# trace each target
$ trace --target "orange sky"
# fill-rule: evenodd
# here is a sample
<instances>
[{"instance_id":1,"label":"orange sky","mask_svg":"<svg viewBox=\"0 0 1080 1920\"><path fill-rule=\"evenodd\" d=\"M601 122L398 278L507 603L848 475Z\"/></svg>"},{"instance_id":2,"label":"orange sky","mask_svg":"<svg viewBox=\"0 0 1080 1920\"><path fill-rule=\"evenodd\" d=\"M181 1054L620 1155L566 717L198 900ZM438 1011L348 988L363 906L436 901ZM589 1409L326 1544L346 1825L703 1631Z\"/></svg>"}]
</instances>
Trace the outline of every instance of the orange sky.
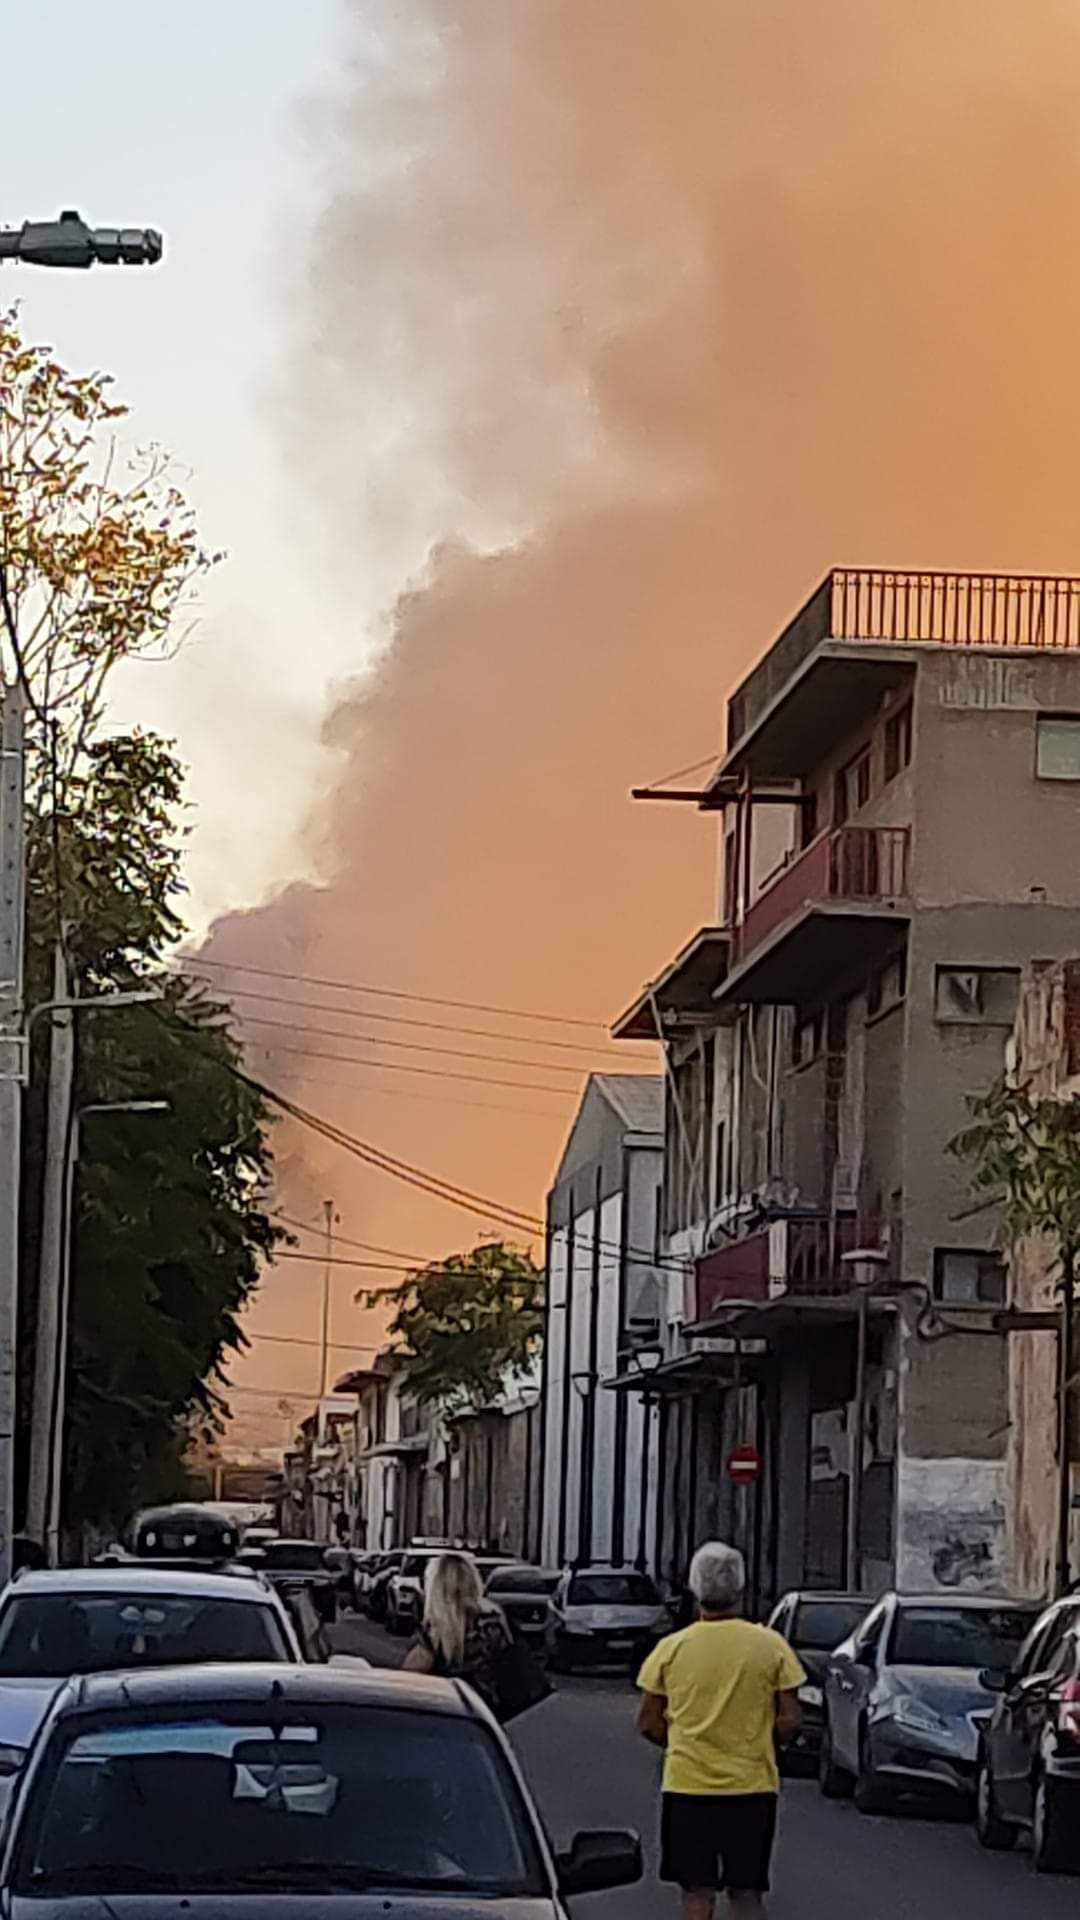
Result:
<instances>
[{"instance_id":1,"label":"orange sky","mask_svg":"<svg viewBox=\"0 0 1080 1920\"><path fill-rule=\"evenodd\" d=\"M726 691L832 563L1078 570L1080 15L1066 0L814 0L524 0L494 10L486 0L390 0L356 12L350 110L324 133L329 191L276 408L303 509L319 514L333 554L319 591L356 602L358 633L384 635L383 667L342 689L325 725L340 768L334 791L313 798L310 830L324 878L217 923L208 951L273 968L608 1019L711 911L714 855L710 825L686 809L632 806L627 788L719 746ZM295 1054L255 1063L312 1108L449 1178L538 1212L575 1098L482 1088L385 1073L376 1092L300 1079ZM291 1131L282 1137L284 1199L306 1219L332 1194L348 1235L427 1255L468 1245L479 1224ZM317 1269L292 1266L269 1279L251 1324L311 1338L317 1333ZM315 1350L263 1344L235 1377L264 1388L314 1385ZM349 1303L358 1276L342 1269L335 1292L335 1335L361 1341L373 1328ZM412 556L392 607L373 601L374 554ZM310 1061L310 1076L359 1081L355 1069ZM436 1102L434 1096L530 1109L526 1114Z\"/></svg>"}]
</instances>

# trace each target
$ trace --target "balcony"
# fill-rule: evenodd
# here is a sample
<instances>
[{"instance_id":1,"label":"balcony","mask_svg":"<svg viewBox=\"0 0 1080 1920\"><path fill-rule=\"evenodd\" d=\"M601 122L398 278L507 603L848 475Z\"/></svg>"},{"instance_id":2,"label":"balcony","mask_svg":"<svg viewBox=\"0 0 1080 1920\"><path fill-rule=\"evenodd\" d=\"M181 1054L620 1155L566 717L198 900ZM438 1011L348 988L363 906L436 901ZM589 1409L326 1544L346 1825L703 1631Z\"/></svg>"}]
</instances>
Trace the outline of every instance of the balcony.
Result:
<instances>
[{"instance_id":1,"label":"balcony","mask_svg":"<svg viewBox=\"0 0 1080 1920\"><path fill-rule=\"evenodd\" d=\"M661 974L638 997L612 1027L613 1039L658 1041L693 1029L696 1025L715 1023L714 992L726 973L730 952L728 929L708 925L700 929Z\"/></svg>"},{"instance_id":2,"label":"balcony","mask_svg":"<svg viewBox=\"0 0 1080 1920\"><path fill-rule=\"evenodd\" d=\"M847 827L822 835L778 873L753 902L733 935L734 965L716 996L718 1004L808 1004L827 997L837 975L874 962L892 947L908 919L910 833L906 826L890 827Z\"/></svg>"},{"instance_id":3,"label":"balcony","mask_svg":"<svg viewBox=\"0 0 1080 1920\"><path fill-rule=\"evenodd\" d=\"M729 1306L764 1304L783 1298L791 1301L848 1299L854 1290L851 1275L841 1256L860 1246L860 1224L855 1213L833 1216L787 1216L773 1220L762 1229L699 1259L696 1265L695 1323L706 1322Z\"/></svg>"}]
</instances>

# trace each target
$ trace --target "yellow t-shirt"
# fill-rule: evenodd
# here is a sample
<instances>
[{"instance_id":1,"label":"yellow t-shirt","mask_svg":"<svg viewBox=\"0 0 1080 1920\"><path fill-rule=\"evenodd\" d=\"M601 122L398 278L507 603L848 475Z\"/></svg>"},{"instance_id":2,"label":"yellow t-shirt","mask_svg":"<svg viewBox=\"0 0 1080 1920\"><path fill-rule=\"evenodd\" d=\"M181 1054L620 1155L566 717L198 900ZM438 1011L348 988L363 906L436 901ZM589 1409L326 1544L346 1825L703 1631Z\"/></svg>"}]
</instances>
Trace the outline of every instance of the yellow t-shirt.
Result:
<instances>
[{"instance_id":1,"label":"yellow t-shirt","mask_svg":"<svg viewBox=\"0 0 1080 1920\"><path fill-rule=\"evenodd\" d=\"M636 1683L641 1690L666 1698L668 1731L663 1783L664 1792L690 1794L755 1794L779 1791L774 1734L777 1692L799 1687L807 1678L799 1661L783 1637L772 1630L738 1618L698 1622L661 1640L644 1661Z\"/></svg>"}]
</instances>

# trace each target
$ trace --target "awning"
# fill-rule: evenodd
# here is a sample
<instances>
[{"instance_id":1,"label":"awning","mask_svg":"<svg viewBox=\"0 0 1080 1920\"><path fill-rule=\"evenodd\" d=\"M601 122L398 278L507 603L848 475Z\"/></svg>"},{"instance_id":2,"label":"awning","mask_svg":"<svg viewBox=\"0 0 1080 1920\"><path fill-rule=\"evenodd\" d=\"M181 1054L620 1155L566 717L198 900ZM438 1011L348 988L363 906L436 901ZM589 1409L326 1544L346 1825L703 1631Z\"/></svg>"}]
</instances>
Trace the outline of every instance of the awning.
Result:
<instances>
[{"instance_id":1,"label":"awning","mask_svg":"<svg viewBox=\"0 0 1080 1920\"><path fill-rule=\"evenodd\" d=\"M701 927L667 967L614 1024L611 1030L614 1038L657 1041L704 1020L715 1027L718 1017L714 996L727 971L729 956L729 935L723 927L712 925ZM659 1029L655 1014L660 1013Z\"/></svg>"},{"instance_id":2,"label":"awning","mask_svg":"<svg viewBox=\"0 0 1080 1920\"><path fill-rule=\"evenodd\" d=\"M419 1434L379 1443L367 1449L357 1457L361 1461L377 1458L406 1457L427 1453L430 1443L430 1436L426 1434Z\"/></svg>"},{"instance_id":3,"label":"awning","mask_svg":"<svg viewBox=\"0 0 1080 1920\"><path fill-rule=\"evenodd\" d=\"M810 1324L823 1326L853 1323L857 1317L860 1292L854 1288L848 1295L827 1297L783 1294L767 1302L734 1304L684 1328L686 1337L718 1335L741 1339L769 1339L786 1332L803 1330ZM883 1317L896 1312L895 1298L867 1291L866 1297L871 1317Z\"/></svg>"},{"instance_id":4,"label":"awning","mask_svg":"<svg viewBox=\"0 0 1080 1920\"><path fill-rule=\"evenodd\" d=\"M746 1379L750 1376L751 1360L746 1355L740 1359L735 1353L697 1352L677 1356L650 1372L644 1372L631 1368L601 1382L603 1387L614 1392L649 1394L656 1397L704 1391L714 1386L734 1384L738 1378Z\"/></svg>"}]
</instances>

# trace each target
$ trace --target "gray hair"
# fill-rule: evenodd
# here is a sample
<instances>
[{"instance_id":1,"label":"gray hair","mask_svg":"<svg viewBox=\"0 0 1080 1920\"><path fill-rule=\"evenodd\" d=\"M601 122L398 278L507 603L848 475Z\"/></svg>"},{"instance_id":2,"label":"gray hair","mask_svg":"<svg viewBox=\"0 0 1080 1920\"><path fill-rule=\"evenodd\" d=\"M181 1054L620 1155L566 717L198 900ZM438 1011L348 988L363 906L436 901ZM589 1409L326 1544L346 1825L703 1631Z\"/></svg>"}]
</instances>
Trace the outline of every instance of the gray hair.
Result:
<instances>
[{"instance_id":1,"label":"gray hair","mask_svg":"<svg viewBox=\"0 0 1080 1920\"><path fill-rule=\"evenodd\" d=\"M745 1562L741 1552L719 1541L709 1541L700 1546L693 1556L689 1573L689 1585L692 1593L704 1610L711 1612L722 1612L735 1607L740 1603L745 1587Z\"/></svg>"}]
</instances>

